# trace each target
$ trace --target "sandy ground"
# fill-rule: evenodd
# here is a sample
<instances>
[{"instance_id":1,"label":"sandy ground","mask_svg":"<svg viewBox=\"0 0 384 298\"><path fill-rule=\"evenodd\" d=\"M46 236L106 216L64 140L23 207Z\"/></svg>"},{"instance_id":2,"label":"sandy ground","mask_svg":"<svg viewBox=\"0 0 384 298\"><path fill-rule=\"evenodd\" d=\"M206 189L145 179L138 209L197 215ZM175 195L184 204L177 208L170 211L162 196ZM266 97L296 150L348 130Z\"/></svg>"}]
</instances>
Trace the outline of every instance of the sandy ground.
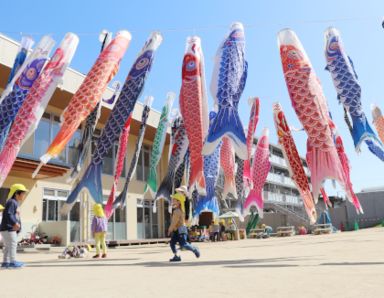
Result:
<instances>
[{"instance_id":1,"label":"sandy ground","mask_svg":"<svg viewBox=\"0 0 384 298\"><path fill-rule=\"evenodd\" d=\"M124 248L110 249L108 259L103 260L81 259L59 260L57 252L43 253L19 253L19 260L27 262L27 267L19 270L0 270L0 297L132 297L275 297L384 297L384 228L374 228L360 231L317 236L296 236L287 238L253 239L230 242L212 243L197 243L202 255L198 260L191 252L181 252L183 261L179 263L169 263L170 251L167 245L137 246Z\"/></svg>"}]
</instances>

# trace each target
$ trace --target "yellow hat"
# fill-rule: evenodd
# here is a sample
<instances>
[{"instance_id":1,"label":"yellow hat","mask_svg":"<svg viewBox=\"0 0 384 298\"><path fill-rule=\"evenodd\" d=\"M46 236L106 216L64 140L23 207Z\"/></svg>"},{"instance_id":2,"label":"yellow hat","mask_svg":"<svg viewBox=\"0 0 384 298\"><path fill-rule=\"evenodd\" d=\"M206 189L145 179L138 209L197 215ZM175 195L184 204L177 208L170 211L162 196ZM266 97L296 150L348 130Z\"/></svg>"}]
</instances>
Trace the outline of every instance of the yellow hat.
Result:
<instances>
[{"instance_id":1,"label":"yellow hat","mask_svg":"<svg viewBox=\"0 0 384 298\"><path fill-rule=\"evenodd\" d=\"M171 199L172 198L179 201L180 202L182 211L185 213L185 204L186 196L181 193L177 193L173 195L171 195Z\"/></svg>"},{"instance_id":2,"label":"yellow hat","mask_svg":"<svg viewBox=\"0 0 384 298\"><path fill-rule=\"evenodd\" d=\"M93 212L95 216L100 217L105 217L104 211L102 205L100 204L94 204L93 207Z\"/></svg>"},{"instance_id":3,"label":"yellow hat","mask_svg":"<svg viewBox=\"0 0 384 298\"><path fill-rule=\"evenodd\" d=\"M0 212L1 212L5 209L4 206L3 207L0 203Z\"/></svg>"},{"instance_id":4,"label":"yellow hat","mask_svg":"<svg viewBox=\"0 0 384 298\"><path fill-rule=\"evenodd\" d=\"M22 184L13 184L11 187L8 195L8 199L9 199L13 196L16 191L22 191L26 192L29 190Z\"/></svg>"}]
</instances>

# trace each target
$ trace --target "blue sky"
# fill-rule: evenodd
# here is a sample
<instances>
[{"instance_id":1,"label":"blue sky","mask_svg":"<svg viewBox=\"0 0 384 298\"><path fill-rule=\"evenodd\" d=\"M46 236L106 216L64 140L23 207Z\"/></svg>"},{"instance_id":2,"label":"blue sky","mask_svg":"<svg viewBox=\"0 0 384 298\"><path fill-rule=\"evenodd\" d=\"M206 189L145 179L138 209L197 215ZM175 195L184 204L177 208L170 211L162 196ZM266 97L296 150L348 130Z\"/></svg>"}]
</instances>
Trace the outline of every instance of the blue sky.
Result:
<instances>
[{"instance_id":1,"label":"blue sky","mask_svg":"<svg viewBox=\"0 0 384 298\"><path fill-rule=\"evenodd\" d=\"M337 103L336 94L329 73L325 71L324 44L323 32L329 26L336 26L341 32L346 50L353 60L362 86L362 99L367 118L371 121L370 103L376 102L384 110L384 31L381 25L384 8L384 2L379 0L364 1L350 0L337 0L308 1L303 0L277 1L242 0L232 1L203 0L187 1L97 1L23 1L8 1L3 6L0 31L16 40L20 40L20 32L29 33L37 40L44 34L50 33L58 43L67 31L72 31L80 36L80 45L70 66L86 74L98 55L100 46L98 39L99 32L104 29L115 32L121 29L128 29L132 34L132 42L123 60L116 79L123 82L137 53L141 48L151 31L156 30L162 32L164 39L160 47L141 100L146 95L153 95L155 99L153 106L159 110L164 103L166 94L170 89L179 94L181 79L181 66L187 35L197 35L201 37L203 50L205 55L207 84L211 81L213 57L220 42L228 30L230 24L235 21L241 21L245 26L247 59L249 64L248 79L239 108L242 119L249 118L249 107L246 100L250 96L259 96L261 101L260 119L257 130L259 136L263 127L269 127L271 131L271 142L276 143L276 135L272 115L272 103L278 101L283 105L290 126L301 127L299 122L291 106L283 77L276 39L277 31L288 26L295 31L303 44L320 79L334 119L345 144L346 150L351 162L351 176L356 192L363 188L384 185L384 163L368 152L367 146L362 146L362 151L359 155L355 152L350 135L343 120L342 107ZM306 136L304 132L299 132L294 135L300 154L305 155L305 144ZM247 119L243 125L249 125ZM209 93L211 107L212 101Z\"/></svg>"}]
</instances>

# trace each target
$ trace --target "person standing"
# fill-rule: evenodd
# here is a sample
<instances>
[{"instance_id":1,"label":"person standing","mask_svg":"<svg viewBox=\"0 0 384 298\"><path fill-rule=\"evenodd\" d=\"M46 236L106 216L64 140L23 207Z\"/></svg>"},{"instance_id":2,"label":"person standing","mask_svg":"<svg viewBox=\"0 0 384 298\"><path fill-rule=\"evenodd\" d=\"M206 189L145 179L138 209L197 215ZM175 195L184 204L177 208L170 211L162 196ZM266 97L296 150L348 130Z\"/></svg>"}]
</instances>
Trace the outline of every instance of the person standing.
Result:
<instances>
[{"instance_id":1,"label":"person standing","mask_svg":"<svg viewBox=\"0 0 384 298\"><path fill-rule=\"evenodd\" d=\"M220 231L219 229L220 235L219 233L220 237L220 241L222 241L226 240L225 233L226 229L225 225L225 221L222 219L219 224L220 226Z\"/></svg>"},{"instance_id":2,"label":"person standing","mask_svg":"<svg viewBox=\"0 0 384 298\"><path fill-rule=\"evenodd\" d=\"M91 229L93 236L95 240L96 254L93 258L105 258L107 257L106 250L106 243L105 239L107 230L107 220L104 213L103 208L101 204L94 204L93 208L94 216L93 220L92 221ZM103 254L101 256L100 250L100 246L102 249Z\"/></svg>"},{"instance_id":3,"label":"person standing","mask_svg":"<svg viewBox=\"0 0 384 298\"><path fill-rule=\"evenodd\" d=\"M172 200L172 206L173 210L172 214L171 223L168 230L168 236L171 236L170 245L171 249L174 254L174 257L170 259L170 262L176 262L181 261L181 257L177 255L176 243L179 243L182 248L193 252L198 259L200 257L200 253L197 247L192 246L187 240L188 238L188 230L185 224L185 204L186 198L183 192L178 192L171 196Z\"/></svg>"},{"instance_id":4,"label":"person standing","mask_svg":"<svg viewBox=\"0 0 384 298\"><path fill-rule=\"evenodd\" d=\"M220 227L218 223L217 219L216 219L212 221L210 227L210 240L214 242L219 241Z\"/></svg>"},{"instance_id":5,"label":"person standing","mask_svg":"<svg viewBox=\"0 0 384 298\"><path fill-rule=\"evenodd\" d=\"M26 197L27 189L23 184L13 184L10 189L3 213L3 215L0 226L0 232L2 236L3 240L4 247L3 254L3 261L0 268L20 268L24 266L24 263L16 261L17 247L17 235L21 229L21 223L19 211L19 206L23 201Z\"/></svg>"}]
</instances>

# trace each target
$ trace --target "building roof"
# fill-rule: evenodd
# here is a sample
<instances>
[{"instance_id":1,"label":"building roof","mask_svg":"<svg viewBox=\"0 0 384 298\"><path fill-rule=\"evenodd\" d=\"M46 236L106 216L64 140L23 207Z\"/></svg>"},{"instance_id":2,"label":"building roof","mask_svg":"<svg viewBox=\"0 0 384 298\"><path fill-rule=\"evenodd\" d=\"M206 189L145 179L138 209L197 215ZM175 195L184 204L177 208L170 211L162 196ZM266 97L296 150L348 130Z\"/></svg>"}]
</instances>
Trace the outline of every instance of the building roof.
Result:
<instances>
[{"instance_id":1,"label":"building roof","mask_svg":"<svg viewBox=\"0 0 384 298\"><path fill-rule=\"evenodd\" d=\"M365 188L361 190L361 193L376 192L384 192L384 184L383 186L379 186L373 187Z\"/></svg>"}]
</instances>

